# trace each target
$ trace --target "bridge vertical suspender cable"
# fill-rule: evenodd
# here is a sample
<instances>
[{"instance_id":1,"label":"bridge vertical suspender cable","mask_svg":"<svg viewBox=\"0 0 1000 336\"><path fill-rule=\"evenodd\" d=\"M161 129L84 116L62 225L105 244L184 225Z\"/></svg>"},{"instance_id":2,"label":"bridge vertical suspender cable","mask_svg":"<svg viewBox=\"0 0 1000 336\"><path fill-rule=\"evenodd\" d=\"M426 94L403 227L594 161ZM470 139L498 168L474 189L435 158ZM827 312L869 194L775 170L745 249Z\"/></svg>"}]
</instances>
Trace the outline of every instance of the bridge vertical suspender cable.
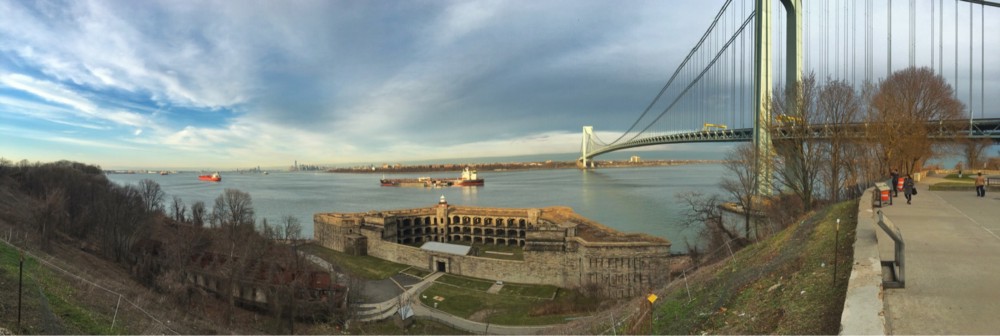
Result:
<instances>
[{"instance_id":1,"label":"bridge vertical suspender cable","mask_svg":"<svg viewBox=\"0 0 1000 336\"><path fill-rule=\"evenodd\" d=\"M681 71L690 60L693 54L697 51L718 22L719 17L723 14L733 0L727 0L722 7L709 27L685 58L677 69L673 73L668 81L653 100L636 120L620 137L610 143L616 143L626 136L628 133L632 131L635 127L652 108L673 82Z\"/></svg>"},{"instance_id":2,"label":"bridge vertical suspender cable","mask_svg":"<svg viewBox=\"0 0 1000 336\"><path fill-rule=\"evenodd\" d=\"M973 85L973 63L974 65L973 56L974 55L973 48L973 26L974 22L973 11L973 4L969 1L969 62L970 60L969 67L969 102L970 124L970 133L972 130L972 122L974 118L974 113L973 94L974 90Z\"/></svg>"},{"instance_id":3,"label":"bridge vertical suspender cable","mask_svg":"<svg viewBox=\"0 0 1000 336\"><path fill-rule=\"evenodd\" d=\"M666 108L647 126L636 135L629 140L635 139L638 135L643 133L664 116L669 111L674 107L684 94L685 94L700 81L714 64L718 61L722 54L721 51L715 55L698 75L695 76L694 81L687 86L685 88L671 104ZM752 12L737 31L722 48L724 49L729 47L752 20L756 13L757 12Z\"/></svg>"},{"instance_id":4,"label":"bridge vertical suspender cable","mask_svg":"<svg viewBox=\"0 0 1000 336\"><path fill-rule=\"evenodd\" d=\"M938 0L938 2L941 13L938 19L939 23L939 27L938 32L939 35L938 42L939 40L938 51L939 56L938 61L938 74L943 77L944 70L943 65L943 58L944 60L943 51L943 43L944 45L943 36L943 23L944 11L943 0Z\"/></svg>"},{"instance_id":5,"label":"bridge vertical suspender cable","mask_svg":"<svg viewBox=\"0 0 1000 336\"><path fill-rule=\"evenodd\" d=\"M892 0L888 0L888 4L887 11L888 18L887 31L888 31L887 44L888 49L887 56L887 72L886 77L892 74Z\"/></svg>"},{"instance_id":6,"label":"bridge vertical suspender cable","mask_svg":"<svg viewBox=\"0 0 1000 336\"><path fill-rule=\"evenodd\" d=\"M915 0L910 0L909 3L909 61L909 67L913 67L916 65L915 58L915 48L916 42L915 38L916 32L916 24L915 26L916 18L916 5Z\"/></svg>"}]
</instances>

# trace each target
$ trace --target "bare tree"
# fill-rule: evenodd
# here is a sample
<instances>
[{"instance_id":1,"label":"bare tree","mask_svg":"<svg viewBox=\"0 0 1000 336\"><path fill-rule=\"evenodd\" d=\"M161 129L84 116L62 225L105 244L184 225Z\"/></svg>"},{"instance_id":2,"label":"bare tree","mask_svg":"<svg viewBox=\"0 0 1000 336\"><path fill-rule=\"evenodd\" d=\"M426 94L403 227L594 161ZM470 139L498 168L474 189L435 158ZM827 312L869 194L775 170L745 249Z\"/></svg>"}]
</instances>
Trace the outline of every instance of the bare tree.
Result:
<instances>
[{"instance_id":1,"label":"bare tree","mask_svg":"<svg viewBox=\"0 0 1000 336\"><path fill-rule=\"evenodd\" d=\"M291 215L286 215L282 217L281 228L284 240L296 240L301 238L302 226L297 218Z\"/></svg>"},{"instance_id":2,"label":"bare tree","mask_svg":"<svg viewBox=\"0 0 1000 336\"><path fill-rule=\"evenodd\" d=\"M185 222L186 218L186 213L187 209L181 198L177 196L172 196L172 202L171 206L172 210L172 216L176 222Z\"/></svg>"},{"instance_id":3,"label":"bare tree","mask_svg":"<svg viewBox=\"0 0 1000 336\"><path fill-rule=\"evenodd\" d=\"M752 217L757 211L759 201L755 198L758 185L754 165L756 161L757 153L753 145L748 143L735 146L727 155L723 164L729 174L724 175L720 183L721 188L727 192L734 200L735 204L741 208L744 220L744 237L750 238Z\"/></svg>"},{"instance_id":4,"label":"bare tree","mask_svg":"<svg viewBox=\"0 0 1000 336\"><path fill-rule=\"evenodd\" d=\"M993 142L988 139L981 139L977 140L971 139L966 139L960 143L964 155L969 169L984 169L988 159L985 155L985 150L992 146Z\"/></svg>"},{"instance_id":5,"label":"bare tree","mask_svg":"<svg viewBox=\"0 0 1000 336\"><path fill-rule=\"evenodd\" d=\"M200 201L196 201L191 207L191 224L197 227L203 227L206 218L206 210L204 202Z\"/></svg>"},{"instance_id":6,"label":"bare tree","mask_svg":"<svg viewBox=\"0 0 1000 336\"><path fill-rule=\"evenodd\" d=\"M818 179L820 159L823 152L823 145L813 139L808 139L811 131L809 126L822 123L816 110L818 95L816 80L814 75L809 75L801 81L785 89L783 95L773 95L771 106L772 112L776 115L774 119L780 121L775 125L776 130L787 135L784 140L773 140L777 155L775 159L776 173L777 180L794 194L801 199L804 210L811 209L813 205L814 195Z\"/></svg>"},{"instance_id":7,"label":"bare tree","mask_svg":"<svg viewBox=\"0 0 1000 336\"><path fill-rule=\"evenodd\" d=\"M237 189L226 188L222 194L216 198L212 213L213 220L221 227L225 230L231 239L236 237L237 231L244 230L254 231L254 209L252 203L252 199L250 195Z\"/></svg>"},{"instance_id":8,"label":"bare tree","mask_svg":"<svg viewBox=\"0 0 1000 336\"><path fill-rule=\"evenodd\" d=\"M98 204L101 209L97 212L100 216L99 221L102 225L97 230L102 252L109 259L121 262L126 261L131 245L147 230L149 223L149 214L144 207L145 201L140 191L133 185L124 186L110 185L107 191L107 198Z\"/></svg>"},{"instance_id":9,"label":"bare tree","mask_svg":"<svg viewBox=\"0 0 1000 336\"><path fill-rule=\"evenodd\" d=\"M911 67L893 73L887 78L879 83L871 101L872 111L870 122L877 128L875 143L882 149L882 159L888 167L900 167L903 173L911 173L933 154L932 142L929 136L932 129L928 121L947 121L959 119L964 108L963 104L955 98L953 90L940 75L936 75L928 68L919 68ZM957 127L960 123L949 123L932 127Z\"/></svg>"},{"instance_id":10,"label":"bare tree","mask_svg":"<svg viewBox=\"0 0 1000 336\"><path fill-rule=\"evenodd\" d=\"M149 179L142 179L138 185L138 190L141 196L145 211L151 213L161 209L163 200L165 194L158 183Z\"/></svg>"},{"instance_id":11,"label":"bare tree","mask_svg":"<svg viewBox=\"0 0 1000 336\"><path fill-rule=\"evenodd\" d=\"M254 277L260 273L258 267L264 267L261 261L271 250L272 245L271 241L259 235L255 230L252 223L248 226L244 224L240 226L229 226L223 229L226 233L221 246L228 246L228 261L221 271L226 277L226 291L229 303L226 313L232 323L233 309L236 305L236 294L241 293L240 288L241 284L248 281L254 281Z\"/></svg>"},{"instance_id":12,"label":"bare tree","mask_svg":"<svg viewBox=\"0 0 1000 336\"><path fill-rule=\"evenodd\" d=\"M278 228L269 224L267 218L262 218L260 224L258 228L259 232L264 238L272 240L276 240L281 238Z\"/></svg>"},{"instance_id":13,"label":"bare tree","mask_svg":"<svg viewBox=\"0 0 1000 336\"><path fill-rule=\"evenodd\" d=\"M826 125L842 126L859 121L861 109L860 99L851 85L842 81L832 81L823 86L819 93L818 106L819 119ZM840 200L846 186L845 171L850 170L851 164L847 158L847 151L853 140L849 130L844 127L831 127L832 131L824 156L827 164L820 166L824 172L822 176L830 199L835 202Z\"/></svg>"},{"instance_id":14,"label":"bare tree","mask_svg":"<svg viewBox=\"0 0 1000 336\"><path fill-rule=\"evenodd\" d=\"M721 207L722 203L720 196L715 194L708 196L698 192L689 192L676 195L679 199L687 205L683 212L685 226L698 230L701 242L705 244L704 249L710 251L722 246L728 242L733 241L736 246L745 246L748 242L745 236L741 235L738 230L725 224Z\"/></svg>"},{"instance_id":15,"label":"bare tree","mask_svg":"<svg viewBox=\"0 0 1000 336\"><path fill-rule=\"evenodd\" d=\"M45 196L42 202L36 206L32 214L36 223L40 239L40 244L43 249L48 250L50 241L56 230L64 225L68 220L68 214L66 210L66 194L64 190L60 188L52 188Z\"/></svg>"}]
</instances>

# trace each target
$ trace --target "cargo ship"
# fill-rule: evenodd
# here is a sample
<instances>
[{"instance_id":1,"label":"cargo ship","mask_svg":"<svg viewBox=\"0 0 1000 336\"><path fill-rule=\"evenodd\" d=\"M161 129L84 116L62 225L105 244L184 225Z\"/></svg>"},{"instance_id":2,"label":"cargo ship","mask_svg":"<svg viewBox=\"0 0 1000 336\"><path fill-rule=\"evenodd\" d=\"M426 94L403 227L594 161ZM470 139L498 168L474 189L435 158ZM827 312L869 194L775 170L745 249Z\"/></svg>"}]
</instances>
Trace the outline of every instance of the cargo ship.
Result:
<instances>
[{"instance_id":1,"label":"cargo ship","mask_svg":"<svg viewBox=\"0 0 1000 336\"><path fill-rule=\"evenodd\" d=\"M461 177L457 179L446 179L426 177L414 178L392 179L387 179L383 177L380 181L381 186L386 187L447 187L484 186L485 180L478 177L477 171L466 167L463 171Z\"/></svg>"},{"instance_id":2,"label":"cargo ship","mask_svg":"<svg viewBox=\"0 0 1000 336\"><path fill-rule=\"evenodd\" d=\"M219 173L217 172L210 175L201 175L197 178L202 181L220 182L221 181L221 177Z\"/></svg>"}]
</instances>

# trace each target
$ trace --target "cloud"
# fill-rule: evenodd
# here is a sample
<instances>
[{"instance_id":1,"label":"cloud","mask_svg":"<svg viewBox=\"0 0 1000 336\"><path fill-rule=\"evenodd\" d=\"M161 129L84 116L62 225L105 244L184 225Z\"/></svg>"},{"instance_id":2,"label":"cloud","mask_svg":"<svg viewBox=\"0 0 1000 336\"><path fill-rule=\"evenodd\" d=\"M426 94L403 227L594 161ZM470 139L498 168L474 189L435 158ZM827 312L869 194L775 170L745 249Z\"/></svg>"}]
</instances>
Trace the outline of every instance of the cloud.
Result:
<instances>
[{"instance_id":1,"label":"cloud","mask_svg":"<svg viewBox=\"0 0 1000 336\"><path fill-rule=\"evenodd\" d=\"M225 165L292 161L348 162L388 157L403 160L440 156L577 151L580 126L593 124L605 139L613 139L636 119L703 32L723 1L703 2L549 0L537 2L487 0L418 2L353 0L277 2L264 0L207 2L98 0L55 2L0 1L0 110L4 119L29 130L88 141L127 144L138 149L117 154L155 159L162 158ZM960 98L968 96L966 70L959 74ZM985 78L994 78L999 68L988 64ZM996 20L987 20L987 28L996 27Z\"/></svg>"},{"instance_id":2,"label":"cloud","mask_svg":"<svg viewBox=\"0 0 1000 336\"><path fill-rule=\"evenodd\" d=\"M79 111L92 116L98 108L88 100L74 92L54 83L36 79L20 74L6 74L0 76L0 82L8 87L30 93L47 101L56 103L71 107Z\"/></svg>"}]
</instances>

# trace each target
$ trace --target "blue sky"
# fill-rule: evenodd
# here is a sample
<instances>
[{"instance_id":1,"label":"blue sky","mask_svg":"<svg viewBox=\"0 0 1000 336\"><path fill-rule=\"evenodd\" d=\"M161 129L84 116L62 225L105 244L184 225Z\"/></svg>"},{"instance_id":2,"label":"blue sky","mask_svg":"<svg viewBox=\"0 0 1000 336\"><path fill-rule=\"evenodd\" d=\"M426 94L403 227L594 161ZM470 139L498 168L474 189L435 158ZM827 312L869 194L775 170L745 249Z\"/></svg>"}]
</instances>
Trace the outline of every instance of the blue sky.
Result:
<instances>
[{"instance_id":1,"label":"blue sky","mask_svg":"<svg viewBox=\"0 0 1000 336\"><path fill-rule=\"evenodd\" d=\"M115 168L224 168L290 165L295 159L302 163L394 162L414 160L575 152L579 147L581 125L595 125L611 139L635 120L707 26L723 1L553 1L360 1L0 1L0 156L12 160L50 161L66 159ZM996 31L995 14L987 9L987 31Z\"/></svg>"}]
</instances>

